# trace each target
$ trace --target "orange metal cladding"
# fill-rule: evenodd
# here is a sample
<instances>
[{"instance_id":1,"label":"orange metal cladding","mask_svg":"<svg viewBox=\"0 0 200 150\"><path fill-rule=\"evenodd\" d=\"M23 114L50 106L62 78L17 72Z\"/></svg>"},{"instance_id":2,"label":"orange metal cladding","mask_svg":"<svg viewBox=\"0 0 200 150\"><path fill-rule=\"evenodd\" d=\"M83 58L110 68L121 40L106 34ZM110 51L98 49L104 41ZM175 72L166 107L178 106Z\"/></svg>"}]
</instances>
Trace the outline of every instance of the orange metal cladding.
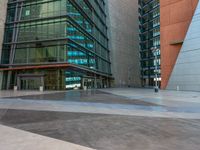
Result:
<instances>
[{"instance_id":1,"label":"orange metal cladding","mask_svg":"<svg viewBox=\"0 0 200 150\"><path fill-rule=\"evenodd\" d=\"M193 15L198 2L198 0L160 0L160 21L161 29L160 27L161 33L161 64L162 76L161 74L162 79L161 88L165 89L168 83L168 81L173 70L178 55L183 44L179 41L183 41L185 37Z\"/></svg>"}]
</instances>

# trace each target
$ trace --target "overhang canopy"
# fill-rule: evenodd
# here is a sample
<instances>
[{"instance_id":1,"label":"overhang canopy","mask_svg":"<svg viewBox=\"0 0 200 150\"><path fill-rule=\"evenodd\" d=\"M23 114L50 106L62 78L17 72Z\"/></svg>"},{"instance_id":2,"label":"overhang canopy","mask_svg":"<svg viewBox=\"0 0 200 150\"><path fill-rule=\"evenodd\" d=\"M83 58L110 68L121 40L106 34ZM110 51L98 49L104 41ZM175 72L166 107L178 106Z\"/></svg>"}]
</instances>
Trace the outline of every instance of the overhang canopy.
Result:
<instances>
[{"instance_id":1,"label":"overhang canopy","mask_svg":"<svg viewBox=\"0 0 200 150\"><path fill-rule=\"evenodd\" d=\"M92 74L94 74L98 76L103 76L109 78L113 78L111 74L110 75L95 71L96 70L92 70L85 67L83 67L79 65L72 64L66 63L60 63L56 64L51 64L35 65L21 66L23 65L17 66L17 65L9 67L11 65L7 65L7 67L6 69L6 65L1 65L0 71L14 71L25 70L40 69L44 69L59 68L68 69L72 69L76 71L86 72Z\"/></svg>"}]
</instances>

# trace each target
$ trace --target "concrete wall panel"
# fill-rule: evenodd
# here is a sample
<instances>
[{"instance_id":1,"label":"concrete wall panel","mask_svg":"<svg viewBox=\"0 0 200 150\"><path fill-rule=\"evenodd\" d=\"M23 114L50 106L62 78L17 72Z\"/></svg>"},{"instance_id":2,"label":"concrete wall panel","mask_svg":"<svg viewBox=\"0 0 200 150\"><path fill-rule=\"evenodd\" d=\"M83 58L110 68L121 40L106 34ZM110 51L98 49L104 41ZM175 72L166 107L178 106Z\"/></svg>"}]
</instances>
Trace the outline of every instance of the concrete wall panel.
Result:
<instances>
[{"instance_id":1,"label":"concrete wall panel","mask_svg":"<svg viewBox=\"0 0 200 150\"><path fill-rule=\"evenodd\" d=\"M140 68L139 45L139 34L138 15L139 17L138 10L138 0L108 0L108 6L110 22L110 35L111 35L110 39L111 47L110 45L111 52L112 72L115 79L115 85L116 87L132 85L130 86L140 86L141 83L140 78Z\"/></svg>"}]
</instances>

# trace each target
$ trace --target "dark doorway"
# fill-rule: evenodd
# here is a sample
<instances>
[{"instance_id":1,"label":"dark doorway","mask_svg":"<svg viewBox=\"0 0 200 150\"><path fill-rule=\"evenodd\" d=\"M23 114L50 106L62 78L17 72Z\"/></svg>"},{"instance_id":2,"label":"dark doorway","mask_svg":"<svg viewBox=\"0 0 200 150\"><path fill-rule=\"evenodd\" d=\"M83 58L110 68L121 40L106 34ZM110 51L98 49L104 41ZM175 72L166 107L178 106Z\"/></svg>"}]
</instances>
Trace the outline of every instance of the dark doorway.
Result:
<instances>
[{"instance_id":1,"label":"dark doorway","mask_svg":"<svg viewBox=\"0 0 200 150\"><path fill-rule=\"evenodd\" d=\"M38 90L41 88L39 87L44 87L44 74L20 74L18 75L17 76L17 86L19 90Z\"/></svg>"}]
</instances>

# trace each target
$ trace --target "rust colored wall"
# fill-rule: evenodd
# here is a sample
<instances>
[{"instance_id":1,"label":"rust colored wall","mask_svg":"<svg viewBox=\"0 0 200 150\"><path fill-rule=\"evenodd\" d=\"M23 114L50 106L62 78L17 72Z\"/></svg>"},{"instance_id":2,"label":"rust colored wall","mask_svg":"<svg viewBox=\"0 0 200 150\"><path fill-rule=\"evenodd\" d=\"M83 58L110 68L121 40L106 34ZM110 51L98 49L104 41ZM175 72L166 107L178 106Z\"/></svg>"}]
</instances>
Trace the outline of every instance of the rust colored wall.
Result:
<instances>
[{"instance_id":1,"label":"rust colored wall","mask_svg":"<svg viewBox=\"0 0 200 150\"><path fill-rule=\"evenodd\" d=\"M162 78L161 89L165 89L168 83L171 73L176 62L177 57L181 48L182 44L178 43L180 44L173 45L170 43L177 41L183 41L187 32L189 26L196 7L198 2L198 0L160 0L160 10L161 38L161 68L162 72L161 76Z\"/></svg>"}]
</instances>

